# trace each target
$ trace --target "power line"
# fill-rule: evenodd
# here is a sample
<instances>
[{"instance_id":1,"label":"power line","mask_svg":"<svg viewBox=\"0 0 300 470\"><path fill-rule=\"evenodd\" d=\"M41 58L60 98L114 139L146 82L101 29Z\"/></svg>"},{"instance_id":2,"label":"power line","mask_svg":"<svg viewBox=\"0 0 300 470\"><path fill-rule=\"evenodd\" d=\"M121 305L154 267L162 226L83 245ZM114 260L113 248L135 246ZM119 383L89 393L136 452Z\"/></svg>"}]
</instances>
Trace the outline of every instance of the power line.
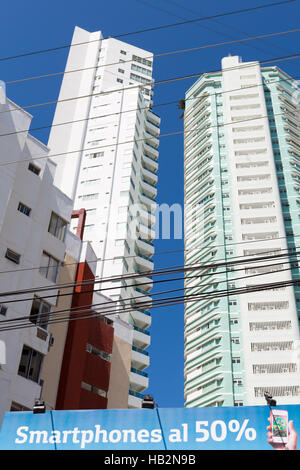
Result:
<instances>
[{"instance_id":1,"label":"power line","mask_svg":"<svg viewBox=\"0 0 300 470\"><path fill-rule=\"evenodd\" d=\"M238 295L253 293L261 291L277 289L283 287L289 287L295 285L299 285L300 279L295 279L293 280L283 281L260 285L252 286L244 288L233 289L229 289L207 293L203 295L195 294L159 299L155 305L150 308L159 308L165 306L176 305L184 303L194 302L198 300L207 300L228 297ZM129 309L111 311L111 310L90 313L81 317L76 315L73 317L70 315L56 319L49 319L48 324L63 322L68 322L76 320L81 320L97 317L106 317L111 315L118 316L123 313L130 313L130 311L140 308L133 305ZM30 321L28 324L20 324L12 326L7 326L3 328L0 326L0 332L1 332L23 328L39 326ZM76 307L79 314L86 311L90 311L94 306L88 305L90 306ZM59 312L51 312L52 314L59 313L66 313L70 314L70 309ZM105 309L105 304L101 304L102 305Z\"/></svg>"},{"instance_id":2,"label":"power line","mask_svg":"<svg viewBox=\"0 0 300 470\"><path fill-rule=\"evenodd\" d=\"M157 81L153 80L153 81L146 84L129 85L125 87L120 88L116 88L112 90L99 92L100 93L93 93L85 95L62 99L63 100L55 100L22 107L17 106L12 110L5 110L0 112L0 115L6 113L21 110L23 110L60 103L72 101L80 99L84 99L92 97L109 95L113 93L122 92L127 90L131 90L135 88L145 88L145 86L151 86L163 84L176 82L177 81L195 78L199 77L204 74L221 73L223 70L217 69L218 70L205 71L198 73L176 77L168 79ZM296 59L300 57L300 53L295 53L290 55L275 57L277 58L265 59L260 61L260 64L268 64L276 61L278 62ZM239 64L239 69L244 69L249 67L253 67L253 62L249 63ZM226 71L236 70L236 66L226 68Z\"/></svg>"},{"instance_id":3,"label":"power line","mask_svg":"<svg viewBox=\"0 0 300 470\"><path fill-rule=\"evenodd\" d=\"M3 297L27 294L53 290L60 288L76 287L98 283L126 280L127 279L135 279L147 277L147 275L156 276L185 272L196 271L207 269L215 269L221 267L231 267L230 271L226 269L224 273L225 273L247 269L243 266L239 269L231 269L236 265L243 264L249 266L251 263L279 259L275 264L258 265L259 268L277 266L280 264L291 264L291 259L287 261L282 261L282 258L292 258L299 256L300 252L295 252L292 254L280 254L269 256L262 256L246 260L243 259L230 262L226 261L223 263L214 263L198 265L197 264L193 265L175 266L176 269L160 270L162 271L148 273L146 272L132 276L110 277L98 280L90 279L80 283L73 283L65 285L56 285L54 286L25 289L17 291L4 292L0 293L0 297ZM198 276L200 278L211 275L211 273L203 273ZM122 299L125 300L137 300L139 297L132 297L129 299ZM21 299L18 301L28 301L34 299ZM148 297L150 293L145 293L145 295L140 297ZM18 302L15 298L12 302ZM45 295L47 298L52 296ZM191 290L194 287L190 287ZM159 295L156 292L155 295ZM95 292L94 288L92 291ZM102 289L96 290L101 291ZM263 273L264 275L268 273ZM9 301L5 303L10 303Z\"/></svg>"},{"instance_id":4,"label":"power line","mask_svg":"<svg viewBox=\"0 0 300 470\"><path fill-rule=\"evenodd\" d=\"M29 52L12 56L4 57L0 58L0 61L5 61L23 57L65 49L71 47L102 41L109 38L113 38L115 39L132 35L156 31L186 24L190 24L202 21L210 20L221 17L244 13L248 13L252 11L256 11L267 8L276 6L283 5L294 2L296 0L284 0L286 1L275 2L264 5L242 9L234 10L213 15L191 19L175 23L151 27L125 33L114 35L107 38L101 38L96 40L58 46L51 48L43 49Z\"/></svg>"},{"instance_id":5,"label":"power line","mask_svg":"<svg viewBox=\"0 0 300 470\"><path fill-rule=\"evenodd\" d=\"M109 117L133 112L143 110L149 110L149 105L141 108L136 108L115 113L104 114L104 115L85 118L48 125L44 126L40 126L35 128L31 128L30 132L43 130L81 122L91 121L95 119ZM210 93L205 96L207 97L219 95L224 95L227 93L232 93L241 90L241 88L235 88L237 89L228 90L220 92ZM17 130L19 131L9 132L4 134L0 134L0 137L9 136L22 133L27 133L29 129ZM253 85L250 85L243 89L243 91L248 88L252 89L253 88L262 87L266 86L269 82L267 79L265 82ZM178 104L178 100L174 100L174 101L153 105L150 111L152 111L152 108L174 104ZM275 83L284 82L288 82L300 78L300 76L294 76L296 77L285 79L280 79ZM26 108L17 108L1 111L0 113L7 113ZM199 99L199 97L189 97L185 101L195 100ZM59 99L56 103L62 102ZM97 95L89 95L92 96L99 96Z\"/></svg>"},{"instance_id":6,"label":"power line","mask_svg":"<svg viewBox=\"0 0 300 470\"><path fill-rule=\"evenodd\" d=\"M142 142L150 139L148 138L138 138L138 139L115 143L116 144L110 144L92 147L82 148L66 152L51 155L43 155L28 159L19 160L3 162L0 163L0 167L9 165L14 164L23 163L41 160L43 159L54 158L82 152L91 151L95 152L95 151L127 144L137 142ZM209 127L211 128L226 127L224 126L247 122L256 121L260 119L265 119L271 117L268 115L264 115L266 116L262 116L249 119L245 119L237 121L226 123L219 124ZM169 137L184 134L191 132L196 132L200 128L194 128L181 131L177 131L169 133L164 134L160 134L159 138L165 137ZM285 113L272 113L272 117L285 115ZM155 200L153 203L155 204Z\"/></svg>"},{"instance_id":7,"label":"power line","mask_svg":"<svg viewBox=\"0 0 300 470\"><path fill-rule=\"evenodd\" d=\"M158 58L190 52L194 52L206 49L223 46L230 45L268 38L290 34L292 34L300 31L300 29L292 29L294 30L280 31L280 32L254 36L240 39L224 42L210 44L181 50L169 51L169 52L153 54L150 56L145 58L153 59L154 58ZM58 72L19 79L5 82L6 85L15 84L23 82L35 80L45 78L50 78L62 75L90 70L100 69L103 67L115 66L116 65L120 66L120 62L114 62L106 64L98 64L97 66L80 68L81 69L67 70L62 72ZM128 59L121 63L130 63L134 61L133 59ZM146 86L145 85L138 85L140 86Z\"/></svg>"}]
</instances>

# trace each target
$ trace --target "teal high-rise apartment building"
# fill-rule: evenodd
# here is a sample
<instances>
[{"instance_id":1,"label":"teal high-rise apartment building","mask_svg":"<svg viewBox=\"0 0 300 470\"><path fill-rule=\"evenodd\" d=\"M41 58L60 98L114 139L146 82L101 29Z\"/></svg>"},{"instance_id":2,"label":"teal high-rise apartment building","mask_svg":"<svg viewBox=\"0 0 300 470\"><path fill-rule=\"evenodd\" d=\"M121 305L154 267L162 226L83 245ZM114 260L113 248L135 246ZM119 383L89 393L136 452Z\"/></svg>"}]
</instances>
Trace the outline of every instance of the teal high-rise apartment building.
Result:
<instances>
[{"instance_id":1,"label":"teal high-rise apartment building","mask_svg":"<svg viewBox=\"0 0 300 470\"><path fill-rule=\"evenodd\" d=\"M184 120L185 233L185 267L196 265L194 271L189 270L185 280L187 300L185 308L185 407L261 405L265 403L264 393L269 391L281 404L300 403L299 343L300 288L291 282L300 278L297 254L300 238L300 132L299 95L297 82L277 67L261 67L258 62L243 62L236 56L223 58L220 72L203 74L186 93ZM262 289L267 283L272 289Z\"/></svg>"}]
</instances>

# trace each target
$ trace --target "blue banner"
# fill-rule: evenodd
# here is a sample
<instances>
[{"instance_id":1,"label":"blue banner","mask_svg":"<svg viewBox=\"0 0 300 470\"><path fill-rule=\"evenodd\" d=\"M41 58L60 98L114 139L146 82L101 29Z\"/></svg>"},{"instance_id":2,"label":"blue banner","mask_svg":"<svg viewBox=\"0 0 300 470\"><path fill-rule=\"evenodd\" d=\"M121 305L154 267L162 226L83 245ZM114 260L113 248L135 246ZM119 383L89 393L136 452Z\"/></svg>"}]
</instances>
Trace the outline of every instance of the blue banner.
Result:
<instances>
[{"instance_id":1,"label":"blue banner","mask_svg":"<svg viewBox=\"0 0 300 470\"><path fill-rule=\"evenodd\" d=\"M297 435L300 430L300 405L290 405L282 407L278 406L272 409L273 419L273 435L271 437L270 410L269 406L207 408L178 408L127 410L87 410L65 411L47 411L42 414L33 414L33 412L6 412L0 431L0 450L271 450L276 447L297 450Z\"/></svg>"}]
</instances>

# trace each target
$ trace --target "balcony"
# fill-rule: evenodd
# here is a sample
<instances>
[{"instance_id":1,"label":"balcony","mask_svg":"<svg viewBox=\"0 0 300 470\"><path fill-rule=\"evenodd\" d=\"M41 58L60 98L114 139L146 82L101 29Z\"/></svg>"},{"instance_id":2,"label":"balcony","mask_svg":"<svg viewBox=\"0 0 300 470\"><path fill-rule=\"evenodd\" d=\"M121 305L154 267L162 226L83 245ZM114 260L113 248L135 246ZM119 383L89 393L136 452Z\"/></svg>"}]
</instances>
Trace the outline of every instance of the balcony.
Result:
<instances>
[{"instance_id":1,"label":"balcony","mask_svg":"<svg viewBox=\"0 0 300 470\"><path fill-rule=\"evenodd\" d=\"M144 154L142 156L144 168L146 168L151 171L153 172L157 172L158 168L158 164L150 155Z\"/></svg>"},{"instance_id":2,"label":"balcony","mask_svg":"<svg viewBox=\"0 0 300 470\"><path fill-rule=\"evenodd\" d=\"M160 124L160 117L156 115L153 111L149 109L146 114L147 118L147 120L150 120L152 124L158 127Z\"/></svg>"},{"instance_id":3,"label":"balcony","mask_svg":"<svg viewBox=\"0 0 300 470\"><path fill-rule=\"evenodd\" d=\"M148 169L144 168L142 168L142 173L144 181L145 181L152 185L156 185L158 180L158 177L156 173Z\"/></svg>"},{"instance_id":4,"label":"balcony","mask_svg":"<svg viewBox=\"0 0 300 470\"><path fill-rule=\"evenodd\" d=\"M139 349L133 346L132 351L131 361L132 367L134 367L138 369L144 369L150 365L149 353L145 351Z\"/></svg>"},{"instance_id":5,"label":"balcony","mask_svg":"<svg viewBox=\"0 0 300 470\"><path fill-rule=\"evenodd\" d=\"M142 400L144 396L140 393L136 392L132 390L129 390L128 401L128 408L137 409L141 408L142 402Z\"/></svg>"},{"instance_id":6,"label":"balcony","mask_svg":"<svg viewBox=\"0 0 300 470\"><path fill-rule=\"evenodd\" d=\"M138 327L142 329L148 328L151 324L151 316L149 312L140 310L134 310L131 312L131 316L134 321L134 324Z\"/></svg>"},{"instance_id":7,"label":"balcony","mask_svg":"<svg viewBox=\"0 0 300 470\"><path fill-rule=\"evenodd\" d=\"M145 124L146 128L150 133L151 134L157 137L159 136L160 132L160 131L159 127L152 122L148 119L146 119Z\"/></svg>"},{"instance_id":8,"label":"balcony","mask_svg":"<svg viewBox=\"0 0 300 470\"><path fill-rule=\"evenodd\" d=\"M146 141L144 141L143 144L145 153L149 155L151 157L156 160L158 159L159 153L157 149Z\"/></svg>"},{"instance_id":9,"label":"balcony","mask_svg":"<svg viewBox=\"0 0 300 470\"><path fill-rule=\"evenodd\" d=\"M131 368L130 375L130 389L134 391L141 392L147 388L148 388L149 379L148 378L148 374L144 372L137 369Z\"/></svg>"},{"instance_id":10,"label":"balcony","mask_svg":"<svg viewBox=\"0 0 300 470\"><path fill-rule=\"evenodd\" d=\"M150 184L144 179L142 179L140 184L141 186L141 192L146 196L154 200L157 194L157 190L156 187L151 184Z\"/></svg>"},{"instance_id":11,"label":"balcony","mask_svg":"<svg viewBox=\"0 0 300 470\"><path fill-rule=\"evenodd\" d=\"M147 276L147 273L146 275L141 277L141 275L138 279L136 287L141 289L144 293L147 293L152 289L153 285L153 281L151 277Z\"/></svg>"},{"instance_id":12,"label":"balcony","mask_svg":"<svg viewBox=\"0 0 300 470\"><path fill-rule=\"evenodd\" d=\"M140 254L136 256L135 257L134 259L138 269L138 271L143 272L150 272L152 271L154 267L154 263L145 257Z\"/></svg>"},{"instance_id":13,"label":"balcony","mask_svg":"<svg viewBox=\"0 0 300 470\"><path fill-rule=\"evenodd\" d=\"M154 253L154 245L152 242L148 241L145 239L137 239L135 242L135 248L137 252L146 257L149 257L153 255Z\"/></svg>"},{"instance_id":14,"label":"balcony","mask_svg":"<svg viewBox=\"0 0 300 470\"><path fill-rule=\"evenodd\" d=\"M135 326L134 325L133 336L133 346L139 349L145 350L150 344L151 340L150 338L150 334L147 330L143 330Z\"/></svg>"},{"instance_id":15,"label":"balcony","mask_svg":"<svg viewBox=\"0 0 300 470\"><path fill-rule=\"evenodd\" d=\"M146 143L150 145L156 149L157 149L159 145L159 141L157 137L154 135L153 135L147 131L145 132L144 133L145 143Z\"/></svg>"},{"instance_id":16,"label":"balcony","mask_svg":"<svg viewBox=\"0 0 300 470\"><path fill-rule=\"evenodd\" d=\"M141 192L140 198L140 202L145 206L146 206L148 210L154 212L156 209L157 205L154 199L153 199Z\"/></svg>"},{"instance_id":17,"label":"balcony","mask_svg":"<svg viewBox=\"0 0 300 470\"><path fill-rule=\"evenodd\" d=\"M150 227L145 225L142 223L141 222L138 226L138 233L137 231L138 236L144 240L147 240L152 241L155 237L155 230L154 230Z\"/></svg>"},{"instance_id":18,"label":"balcony","mask_svg":"<svg viewBox=\"0 0 300 470\"><path fill-rule=\"evenodd\" d=\"M138 210L138 212L140 219L146 226L153 226L155 223L155 215L152 213L142 208Z\"/></svg>"}]
</instances>

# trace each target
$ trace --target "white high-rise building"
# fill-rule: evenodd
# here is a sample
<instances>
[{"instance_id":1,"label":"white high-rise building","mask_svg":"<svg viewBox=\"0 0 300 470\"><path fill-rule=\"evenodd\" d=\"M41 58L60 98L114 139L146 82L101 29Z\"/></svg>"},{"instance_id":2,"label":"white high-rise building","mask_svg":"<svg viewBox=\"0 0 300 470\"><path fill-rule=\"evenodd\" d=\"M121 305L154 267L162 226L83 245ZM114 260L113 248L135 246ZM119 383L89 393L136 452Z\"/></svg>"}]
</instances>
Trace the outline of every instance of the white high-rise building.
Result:
<instances>
[{"instance_id":1,"label":"white high-rise building","mask_svg":"<svg viewBox=\"0 0 300 470\"><path fill-rule=\"evenodd\" d=\"M298 82L276 67L261 67L258 62L242 62L238 56L223 58L221 71L203 74L186 94L185 121L185 260L187 266L201 265L193 277L189 271L185 284L187 296L197 295L185 305L185 403L187 407L259 405L265 404L264 392L268 392L281 403L300 403L299 337L299 314L300 296L299 285L295 282L299 277L298 240L300 234L299 213L300 169L299 94Z\"/></svg>"},{"instance_id":2,"label":"white high-rise building","mask_svg":"<svg viewBox=\"0 0 300 470\"><path fill-rule=\"evenodd\" d=\"M147 373L143 370L150 364L146 349L150 343L149 327L151 319L148 309L151 304L150 291L152 287L151 276L155 216L155 204L158 162L159 129L160 119L151 109L153 80L152 76L153 54L149 52L112 38L104 39L100 31L91 33L76 27L70 49L48 144L57 167L55 183L74 199L74 209L86 208L85 240L90 240L97 257L96 277L102 280L97 286L118 305L120 317L134 326L131 375L128 407L140 407L142 393L148 386ZM117 277L114 282L104 282L105 278ZM134 274L144 274L134 280ZM130 274L131 278L126 281L123 277Z\"/></svg>"}]
</instances>

